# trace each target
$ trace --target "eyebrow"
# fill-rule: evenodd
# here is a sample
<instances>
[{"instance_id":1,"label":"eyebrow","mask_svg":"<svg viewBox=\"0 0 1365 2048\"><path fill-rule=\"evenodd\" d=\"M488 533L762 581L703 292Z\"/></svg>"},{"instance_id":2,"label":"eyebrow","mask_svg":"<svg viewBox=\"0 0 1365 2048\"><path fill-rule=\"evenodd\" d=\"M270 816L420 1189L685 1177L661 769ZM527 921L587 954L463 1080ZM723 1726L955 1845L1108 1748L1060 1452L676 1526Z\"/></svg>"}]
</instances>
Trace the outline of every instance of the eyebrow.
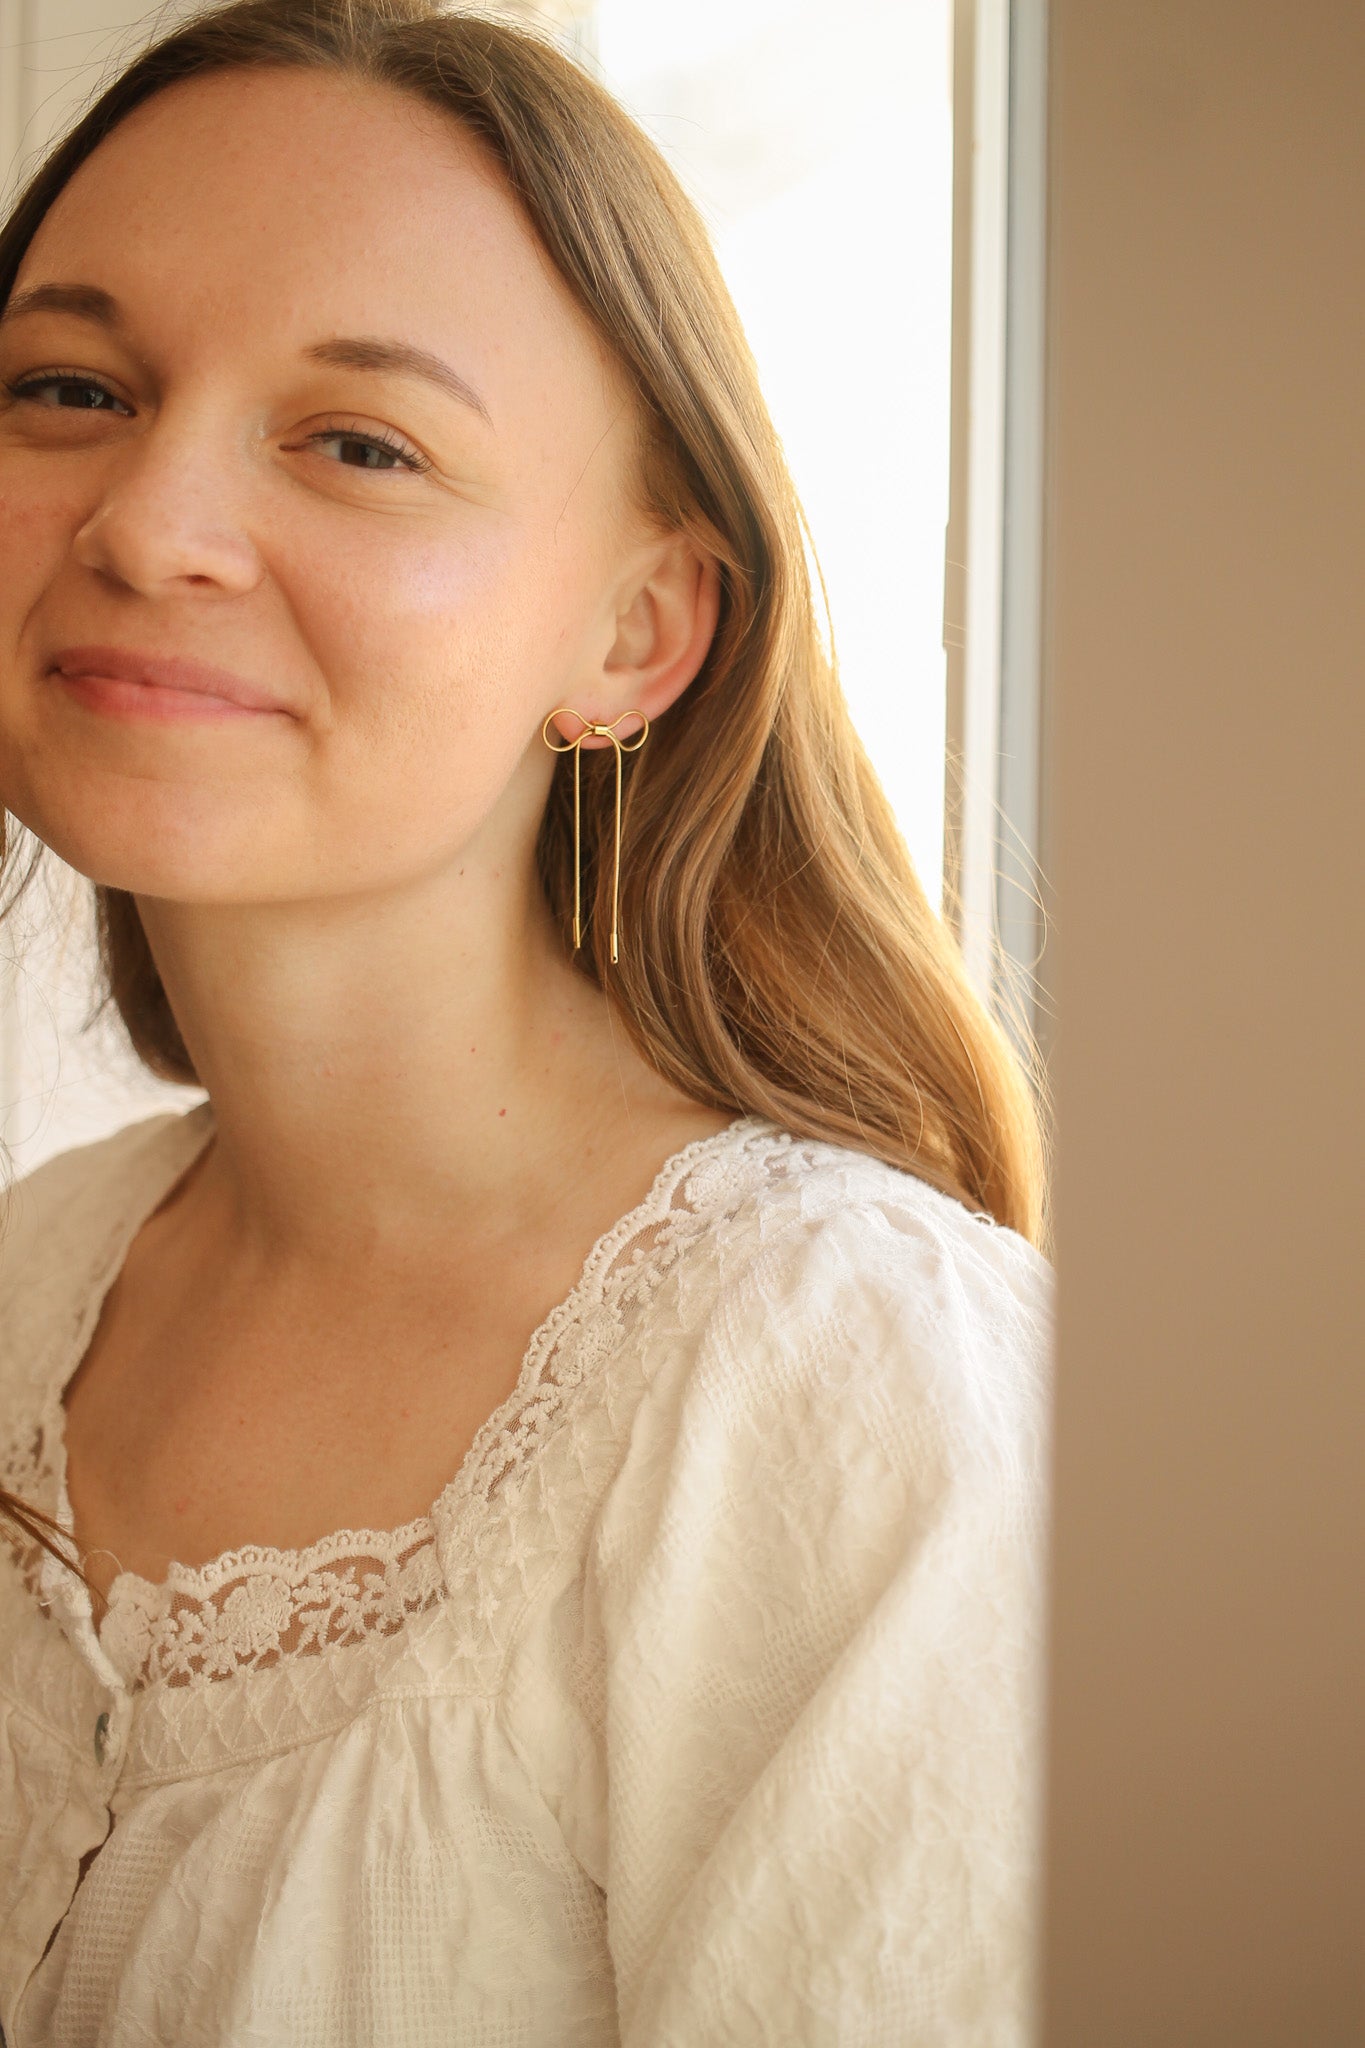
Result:
<instances>
[{"instance_id":1,"label":"eyebrow","mask_svg":"<svg viewBox=\"0 0 1365 2048\"><path fill-rule=\"evenodd\" d=\"M429 381L477 412L491 427L491 416L481 395L445 361L429 351L407 342L375 337L336 337L308 345L301 353L309 360L339 368L409 375ZM0 316L1 327L24 314L43 311L61 313L88 320L121 333L126 332L125 314L116 299L100 287L53 282L34 285L14 293Z\"/></svg>"}]
</instances>

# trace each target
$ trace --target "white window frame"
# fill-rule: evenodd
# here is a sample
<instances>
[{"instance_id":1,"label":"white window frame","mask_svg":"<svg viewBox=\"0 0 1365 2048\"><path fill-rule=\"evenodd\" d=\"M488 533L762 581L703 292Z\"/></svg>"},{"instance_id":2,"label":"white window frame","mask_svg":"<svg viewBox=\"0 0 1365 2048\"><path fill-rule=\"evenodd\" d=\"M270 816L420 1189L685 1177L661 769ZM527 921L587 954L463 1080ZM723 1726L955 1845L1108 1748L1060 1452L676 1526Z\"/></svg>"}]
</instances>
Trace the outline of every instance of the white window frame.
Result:
<instances>
[{"instance_id":1,"label":"white window frame","mask_svg":"<svg viewBox=\"0 0 1365 2048\"><path fill-rule=\"evenodd\" d=\"M1046 714L1042 649L1045 418L1043 352L1046 280L1046 0L956 0L954 19L954 191L952 445L944 588L944 644L947 657L945 784L944 910L977 990L1008 1030L1019 1019L1047 1057L1051 1020L1041 973L1051 906L1048 884Z\"/></svg>"}]
</instances>

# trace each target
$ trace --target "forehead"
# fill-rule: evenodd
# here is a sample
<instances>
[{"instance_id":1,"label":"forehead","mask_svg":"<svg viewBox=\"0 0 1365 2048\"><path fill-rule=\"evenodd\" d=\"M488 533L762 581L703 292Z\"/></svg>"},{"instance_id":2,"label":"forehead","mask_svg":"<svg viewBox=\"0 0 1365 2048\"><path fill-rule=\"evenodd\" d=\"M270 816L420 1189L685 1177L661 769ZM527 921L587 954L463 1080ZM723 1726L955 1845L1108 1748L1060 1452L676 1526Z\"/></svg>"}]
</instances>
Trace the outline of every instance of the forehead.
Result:
<instances>
[{"instance_id":1,"label":"forehead","mask_svg":"<svg viewBox=\"0 0 1365 2048\"><path fill-rule=\"evenodd\" d=\"M394 335L454 359L463 375L487 396L491 413L541 432L576 407L601 423L620 411L625 386L608 350L554 268L490 151L440 109L394 88L309 71L273 69L215 74L180 82L137 107L75 172L38 229L15 282L61 277L100 285L122 302L145 344L244 351L261 341L284 350L332 332Z\"/></svg>"}]
</instances>

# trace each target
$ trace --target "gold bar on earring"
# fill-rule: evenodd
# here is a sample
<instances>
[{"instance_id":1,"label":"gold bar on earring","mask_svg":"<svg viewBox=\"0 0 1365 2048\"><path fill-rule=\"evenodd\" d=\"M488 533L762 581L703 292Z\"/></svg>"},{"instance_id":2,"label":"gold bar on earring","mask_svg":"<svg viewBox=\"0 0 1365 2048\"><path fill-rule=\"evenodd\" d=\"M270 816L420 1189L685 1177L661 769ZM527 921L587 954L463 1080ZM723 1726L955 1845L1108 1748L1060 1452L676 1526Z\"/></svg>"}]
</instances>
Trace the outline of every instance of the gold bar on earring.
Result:
<instances>
[{"instance_id":1,"label":"gold bar on earring","mask_svg":"<svg viewBox=\"0 0 1365 2048\"><path fill-rule=\"evenodd\" d=\"M622 748L619 740L613 731L611 735L615 753L615 858L614 862L611 948L610 955L613 965L618 962L618 914L621 837Z\"/></svg>"},{"instance_id":2,"label":"gold bar on earring","mask_svg":"<svg viewBox=\"0 0 1365 2048\"><path fill-rule=\"evenodd\" d=\"M581 862L580 839L580 791L581 735L574 748L575 761L574 780L574 827L575 841L574 848L575 870L574 951L581 949Z\"/></svg>"}]
</instances>

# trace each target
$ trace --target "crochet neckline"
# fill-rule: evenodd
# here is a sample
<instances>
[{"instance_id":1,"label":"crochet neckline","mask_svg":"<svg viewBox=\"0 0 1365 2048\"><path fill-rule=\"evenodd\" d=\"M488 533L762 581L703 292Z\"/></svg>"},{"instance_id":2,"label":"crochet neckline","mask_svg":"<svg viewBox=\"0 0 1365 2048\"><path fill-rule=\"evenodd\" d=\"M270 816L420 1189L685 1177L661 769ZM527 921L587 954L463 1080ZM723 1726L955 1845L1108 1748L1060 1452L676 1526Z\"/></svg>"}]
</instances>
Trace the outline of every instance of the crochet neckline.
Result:
<instances>
[{"instance_id":1,"label":"crochet neckline","mask_svg":"<svg viewBox=\"0 0 1365 2048\"><path fill-rule=\"evenodd\" d=\"M480 1426L459 1465L426 1512L395 1528L358 1527L335 1530L296 1550L257 1544L226 1550L196 1567L173 1562L158 1582L123 1568L110 1581L103 1615L96 1625L90 1593L81 1581L46 1559L42 1574L75 1619L92 1627L98 1645L171 1600L177 1607L210 1600L232 1582L260 1571L295 1585L340 1559L393 1560L405 1563L433 1543L436 1522L472 1492L535 1392L546 1360L560 1338L594 1305L650 1263L648 1250L629 1264L620 1257L631 1241L665 1219L682 1184L704 1163L759 1133L790 1142L790 1137L765 1118L745 1113L725 1126L674 1151L660 1166L645 1196L598 1237L586 1256L574 1286L544 1317L527 1342L514 1388ZM180 1115L181 1132L197 1138L187 1159L176 1145L168 1167L124 1218L87 1288L86 1310L49 1393L46 1434L55 1474L56 1518L75 1550L74 1516L68 1493L64 1395L93 1337L94 1326L140 1228L200 1158L214 1132L210 1105L207 1101Z\"/></svg>"}]
</instances>

